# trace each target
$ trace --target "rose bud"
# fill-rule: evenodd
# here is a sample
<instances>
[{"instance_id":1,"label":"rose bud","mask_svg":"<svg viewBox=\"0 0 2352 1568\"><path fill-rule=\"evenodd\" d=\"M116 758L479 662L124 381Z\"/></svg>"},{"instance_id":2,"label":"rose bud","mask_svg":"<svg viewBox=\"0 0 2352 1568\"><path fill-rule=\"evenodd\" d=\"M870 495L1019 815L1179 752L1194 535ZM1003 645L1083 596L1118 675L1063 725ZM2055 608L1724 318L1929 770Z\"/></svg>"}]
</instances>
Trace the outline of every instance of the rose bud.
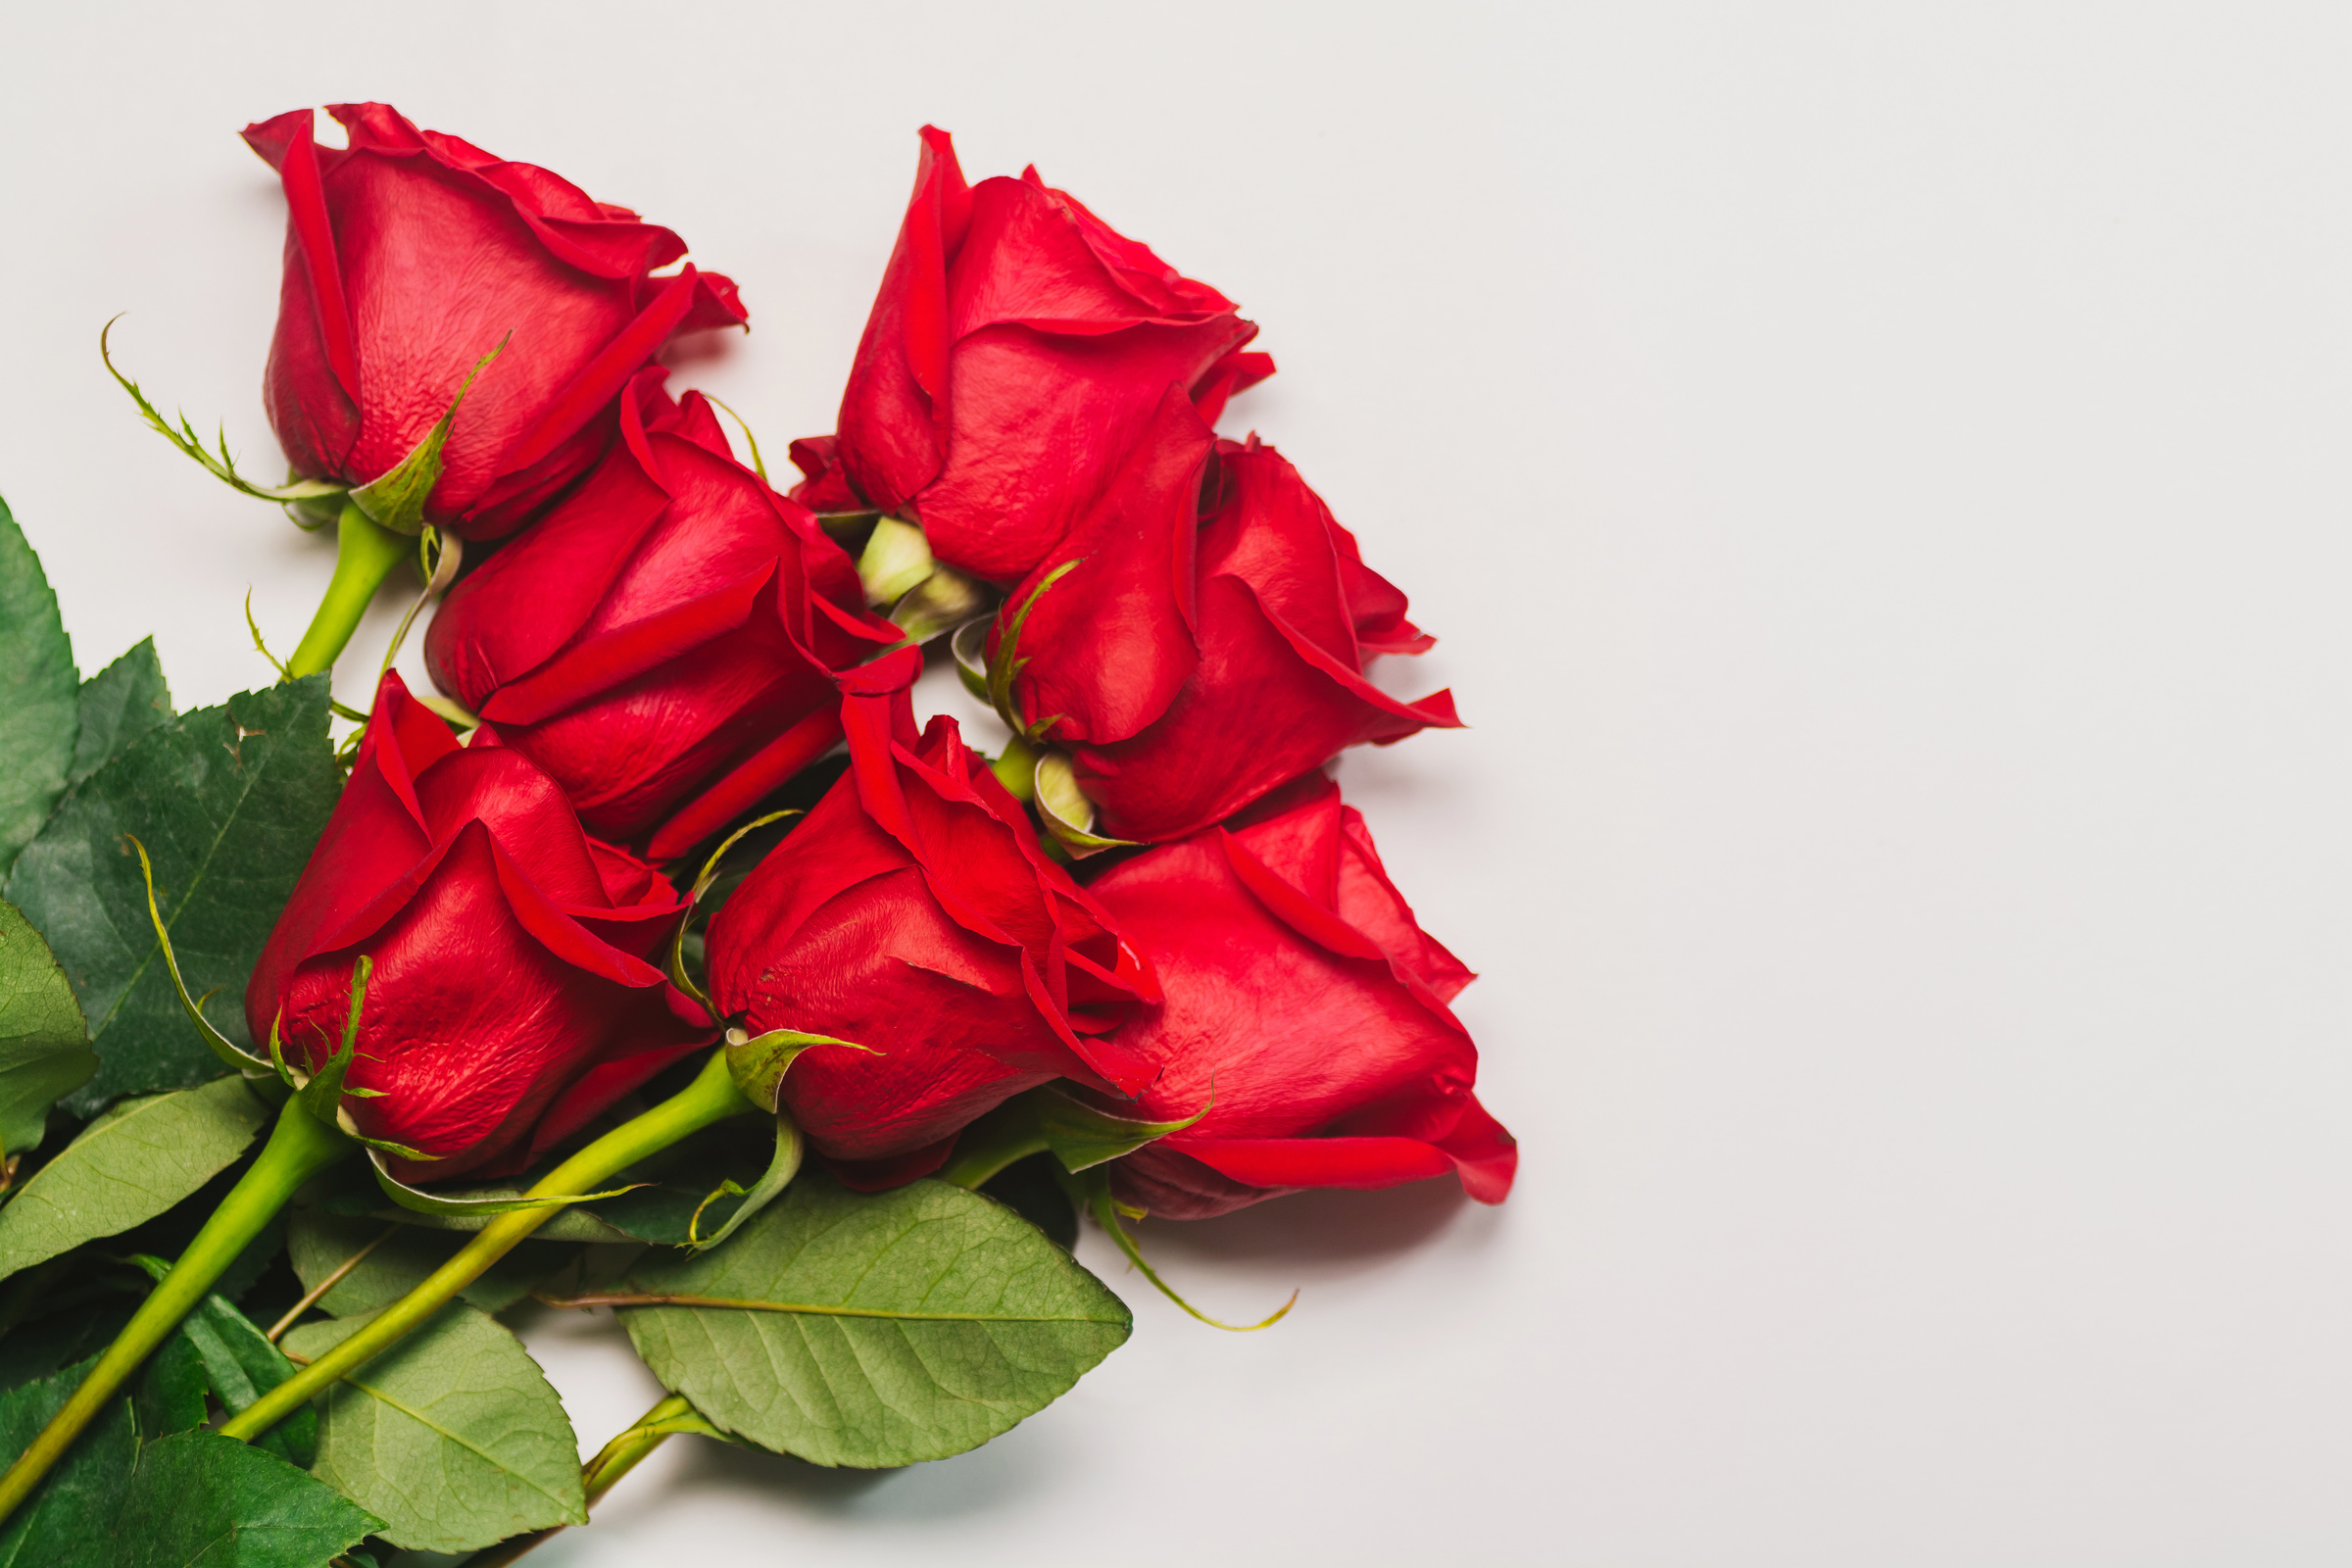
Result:
<instances>
[{"instance_id":1,"label":"rose bud","mask_svg":"<svg viewBox=\"0 0 2352 1568\"><path fill-rule=\"evenodd\" d=\"M385 674L347 786L250 978L245 1006L255 1040L274 1039L288 1065L317 1074L341 1054L363 958L369 962L340 1107L358 1135L431 1158L395 1158L393 1171L409 1181L520 1171L656 1072L715 1035L701 1008L669 985L654 961L684 914L684 905L654 867L586 836L555 781L514 749L460 746L441 719L413 699L397 673Z\"/></svg>"},{"instance_id":2,"label":"rose bud","mask_svg":"<svg viewBox=\"0 0 2352 1568\"><path fill-rule=\"evenodd\" d=\"M591 832L620 842L650 836L649 855L673 859L749 808L841 739L835 675L900 641L899 629L867 612L856 566L808 513L738 463L708 403L697 393L676 404L659 391L660 370L648 370L621 411L621 437L591 476L529 532L462 581L441 606L426 635L426 660L437 686L495 727L500 743L525 756L560 783Z\"/></svg>"},{"instance_id":3,"label":"rose bud","mask_svg":"<svg viewBox=\"0 0 2352 1568\"><path fill-rule=\"evenodd\" d=\"M1099 809L1102 833L1125 841L1162 841L1198 831L1357 743L1391 743L1427 726L1458 726L1449 691L1407 704L1377 689L1361 673L1376 654L1418 654L1435 643L1405 619L1406 597L1362 564L1356 541L1274 448L1216 441L1186 396L1172 386L1108 486L1047 564L1011 593L991 639L991 661L1005 660L1006 629L1019 617L1009 691L1012 718L1071 756L1077 790ZM1201 516L1204 470L1213 488Z\"/></svg>"},{"instance_id":4,"label":"rose bud","mask_svg":"<svg viewBox=\"0 0 2352 1568\"><path fill-rule=\"evenodd\" d=\"M423 448L479 361L506 344L466 389L461 416L448 432L420 517L466 538L505 534L593 464L612 434L612 406L632 375L677 333L746 320L731 280L688 267L672 277L651 275L687 249L675 233L589 196L548 170L501 160L454 136L418 128L387 105L329 105L349 133L347 150L317 146L308 108L247 126L244 139L280 174L289 208L280 311L265 376L269 417L297 474L359 487L387 475ZM416 521L377 514L372 519L415 534Z\"/></svg>"},{"instance_id":5,"label":"rose bud","mask_svg":"<svg viewBox=\"0 0 2352 1568\"><path fill-rule=\"evenodd\" d=\"M1113 1041L1160 1071L1134 1104L1105 1102L1120 1117L1176 1121L1205 1110L1195 1123L1146 1146L1111 1166L1112 1190L1123 1200L1166 1218L1210 1217L1288 1191L1309 1188L1380 1188L1449 1173L1480 1202L1501 1202L1516 1173L1515 1141L1476 1101L1477 1050L1446 1004L1474 976L1419 925L1386 874L1361 818L1327 779L1305 778L1230 828L1216 828L1126 860L1092 883L1089 890L1154 964L1166 1000L1137 1012Z\"/></svg>"},{"instance_id":6,"label":"rose bud","mask_svg":"<svg viewBox=\"0 0 2352 1568\"><path fill-rule=\"evenodd\" d=\"M1125 1096L1149 1075L1102 1039L1135 1001L1157 997L1150 969L1089 896L1043 853L1025 814L943 714L917 735L906 689L920 669L920 654L910 649L848 677L844 715L853 765L797 828L759 864L712 919L705 944L714 1009L754 1037L781 1029L846 1043L814 1045L794 1058L780 1085L782 1105L851 1184L870 1189L909 1180L942 1164L959 1128L1014 1094L1060 1077Z\"/></svg>"},{"instance_id":7,"label":"rose bud","mask_svg":"<svg viewBox=\"0 0 2352 1568\"><path fill-rule=\"evenodd\" d=\"M1045 185L1035 170L967 186L947 132L925 126L915 187L846 387L835 439L797 442L793 456L810 477L795 496L821 513L873 507L921 523L940 562L998 584L1019 580L1050 554L1105 479L1171 382L1187 388L1212 422L1230 394L1273 372L1267 355L1239 352L1257 332L1217 290L1183 276L1140 243L1123 237L1067 194Z\"/></svg>"}]
</instances>

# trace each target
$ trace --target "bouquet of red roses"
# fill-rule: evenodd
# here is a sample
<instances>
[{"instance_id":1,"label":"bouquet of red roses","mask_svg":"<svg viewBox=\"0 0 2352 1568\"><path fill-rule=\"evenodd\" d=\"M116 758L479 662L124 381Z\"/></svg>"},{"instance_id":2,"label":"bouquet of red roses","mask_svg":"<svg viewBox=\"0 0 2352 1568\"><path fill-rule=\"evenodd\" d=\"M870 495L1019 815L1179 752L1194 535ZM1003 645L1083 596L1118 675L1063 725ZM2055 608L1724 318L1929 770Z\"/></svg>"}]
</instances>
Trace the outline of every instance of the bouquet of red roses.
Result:
<instances>
[{"instance_id":1,"label":"bouquet of red roses","mask_svg":"<svg viewBox=\"0 0 2352 1568\"><path fill-rule=\"evenodd\" d=\"M70 1565L380 1563L410 1547L504 1563L568 1525L666 1437L687 1432L828 1465L886 1467L966 1451L1045 1407L1128 1337L1130 1313L1070 1252L1086 1215L1150 1278L1132 1225L1212 1216L1291 1191L1452 1177L1482 1202L1508 1193L1515 1145L1476 1099L1477 1051L1446 1004L1473 976L1419 925L1326 768L1343 750L1457 723L1448 694L1401 702L1366 679L1370 660L1431 646L1315 492L1273 447L1215 433L1229 398L1274 370L1237 308L1029 172L967 182L946 133L926 127L911 196L829 435L792 442L799 482L777 490L755 442L661 364L677 337L747 322L734 281L684 264L681 238L559 178L368 104L333 106L348 145L321 146L304 110L244 132L282 179L290 221L264 396L291 471L262 484L106 361L147 420L220 479L337 537L334 575L273 686L175 713L151 643L82 679L34 553L0 509L0 1561ZM563 1405L500 1314L531 1300L612 1311L668 1396L583 1463ZM332 702L326 681L378 591L411 565L422 582L363 712ZM914 704L927 665L950 669L1005 726L994 758ZM392 661L422 611L434 695L411 691Z\"/></svg>"}]
</instances>

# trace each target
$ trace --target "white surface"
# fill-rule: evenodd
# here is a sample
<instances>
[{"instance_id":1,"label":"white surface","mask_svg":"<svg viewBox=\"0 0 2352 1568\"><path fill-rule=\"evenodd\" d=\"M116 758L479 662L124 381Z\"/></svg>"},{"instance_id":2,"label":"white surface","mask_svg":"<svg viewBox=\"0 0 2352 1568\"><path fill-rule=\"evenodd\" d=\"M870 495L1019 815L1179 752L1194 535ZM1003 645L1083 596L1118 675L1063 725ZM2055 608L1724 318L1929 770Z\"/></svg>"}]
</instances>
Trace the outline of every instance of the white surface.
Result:
<instances>
[{"instance_id":1,"label":"white surface","mask_svg":"<svg viewBox=\"0 0 2352 1568\"><path fill-rule=\"evenodd\" d=\"M235 129L303 101L368 96L645 210L743 282L756 333L682 378L726 396L771 443L825 428L930 119L955 130L976 175L1027 162L1248 308L1283 372L1233 410L1296 459L1444 642L1399 683L1453 683L1473 729L1348 760L1342 777L1428 925L1486 974L1460 1006L1487 1054L1482 1093L1525 1142L1520 1190L1495 1213L1425 1188L1298 1200L1148 1238L1161 1264L1212 1310L1254 1314L1302 1285L1292 1320L1253 1338L1197 1327L1088 1250L1137 1306L1136 1338L1060 1404L974 1455L893 1474L826 1473L681 1441L537 1563L802 1563L2303 1564L2352 1557L2348 1013L2347 430L2347 16L2327 6L11 6L0 109L0 484L50 565L86 668L153 629L183 706L264 680L237 601L290 645L326 573L323 550L141 432L92 353L111 313L125 364L266 466L272 452L256 392L276 294L281 203ZM604 1319L532 1331L591 1447L654 1397Z\"/></svg>"}]
</instances>

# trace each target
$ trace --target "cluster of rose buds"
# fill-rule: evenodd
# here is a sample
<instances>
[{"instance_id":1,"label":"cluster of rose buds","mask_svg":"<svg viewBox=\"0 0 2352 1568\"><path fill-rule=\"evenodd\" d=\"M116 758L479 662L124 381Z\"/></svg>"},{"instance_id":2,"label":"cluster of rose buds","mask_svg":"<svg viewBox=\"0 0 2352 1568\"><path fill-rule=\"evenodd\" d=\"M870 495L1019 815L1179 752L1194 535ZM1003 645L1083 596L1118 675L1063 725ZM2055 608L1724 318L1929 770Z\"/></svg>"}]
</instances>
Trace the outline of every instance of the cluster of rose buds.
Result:
<instances>
[{"instance_id":1,"label":"cluster of rose buds","mask_svg":"<svg viewBox=\"0 0 2352 1568\"><path fill-rule=\"evenodd\" d=\"M705 394L671 392L660 355L682 333L747 323L734 282L686 265L677 234L375 104L334 106L349 145L320 148L307 111L249 126L245 138L281 175L290 215L265 401L293 473L258 486L122 381L152 424L223 481L337 532L335 576L283 672L315 707L315 843L260 948L238 955L250 1046L229 1040L189 994L150 874L156 952L201 1040L277 1111L272 1133L191 1241L0 1477L5 1521L306 1185L365 1151L385 1200L476 1227L447 1259L294 1368L270 1348L365 1251L313 1287L255 1351L275 1381L237 1379L209 1437L238 1455L437 1312L564 1205L617 1199L722 1120L772 1121L775 1154L754 1187L726 1177L664 1241L700 1253L821 1204L961 1204L966 1226L1013 1225L958 1276L994 1301L1023 1279L1106 1304L1094 1316L1010 1311L1004 1323L1064 1326L1058 1372L868 1464L960 1452L1049 1400L1125 1337L1127 1312L1064 1251L1083 1208L1140 1264L1121 1217L1204 1218L1301 1188L1378 1188L1449 1174L1480 1202L1508 1195L1516 1145L1476 1098L1477 1051L1447 1004L1473 976L1419 925L1327 769L1344 750L1458 724L1449 693L1401 702L1366 679L1369 661L1432 646L1323 502L1274 447L1214 432L1231 396L1274 372L1236 308L1030 172L967 184L946 133L926 127L915 185L830 433L790 444L803 480L779 493L746 428L747 465ZM380 585L413 559L440 599L423 639L435 696L385 670L340 775L324 735L325 679ZM691 1370L668 1372L669 1397L585 1469L564 1523L670 1431L721 1432ZM603 1299L632 1306L977 1325L985 1312L642 1292ZM944 714L917 725L913 688L932 662L991 705L1008 735L992 759ZM1026 1159L1067 1206L1009 1220ZM382 1525L394 1545L457 1538L358 1513L343 1541ZM810 1152L831 1174L777 1204Z\"/></svg>"},{"instance_id":2,"label":"cluster of rose buds","mask_svg":"<svg viewBox=\"0 0 2352 1568\"><path fill-rule=\"evenodd\" d=\"M946 133L926 127L914 191L848 381L836 434L792 444L806 477L787 498L739 459L705 398L670 396L652 356L678 330L744 320L733 284L710 273L651 274L683 250L670 232L372 105L338 108L352 150L317 150L299 114L247 133L281 172L293 212L268 407L299 475L365 487L415 450L476 361L511 337L466 396L425 514L468 539L520 534L456 584L426 635L433 680L477 724L465 745L388 675L346 795L247 994L250 1026L315 1071L339 1052L355 963L374 965L350 1083L364 1133L409 1152L411 1177L518 1171L721 1027L814 1036L780 1093L813 1147L853 1186L887 1187L941 1168L971 1122L1019 1092L1059 1079L1096 1106L1148 1122L1199 1117L1121 1161L1113 1182L1135 1207L1190 1218L1302 1187L1378 1187L1451 1171L1486 1202L1510 1187L1512 1141L1475 1100L1476 1050L1446 1004L1471 974L1419 927L1323 766L1345 748L1457 723L1448 693L1402 703L1365 678L1368 661L1432 645L1305 480L1271 446L1214 435L1226 399L1274 369L1236 308L1030 172L967 184ZM850 765L709 925L707 1012L657 966L683 905L656 868L709 843L846 738ZM1020 735L993 768L943 716L917 731L908 693L923 662L890 604L945 589L971 607L970 662ZM916 535L916 580L876 583L848 546L880 557L882 527Z\"/></svg>"}]
</instances>

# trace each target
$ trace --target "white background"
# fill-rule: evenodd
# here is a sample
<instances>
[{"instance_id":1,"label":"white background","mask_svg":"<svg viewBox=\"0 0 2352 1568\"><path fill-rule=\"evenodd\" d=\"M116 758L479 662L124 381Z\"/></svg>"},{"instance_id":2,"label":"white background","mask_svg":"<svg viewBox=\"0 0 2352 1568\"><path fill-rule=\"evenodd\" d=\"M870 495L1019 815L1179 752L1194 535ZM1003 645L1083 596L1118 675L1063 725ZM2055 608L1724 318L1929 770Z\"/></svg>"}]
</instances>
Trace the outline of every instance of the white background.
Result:
<instances>
[{"instance_id":1,"label":"white background","mask_svg":"<svg viewBox=\"0 0 2352 1568\"><path fill-rule=\"evenodd\" d=\"M325 547L206 477L139 427L93 353L110 314L125 365L266 468L276 461L256 393L276 297L282 202L236 128L300 103L369 97L641 209L742 282L756 330L681 376L730 400L769 442L825 430L930 119L954 130L973 177L1029 162L1259 319L1282 373L1231 412L1294 457L1443 642L1395 686L1453 685L1472 729L1348 760L1341 774L1427 925L1486 974L1460 1004L1486 1054L1482 1093L1525 1145L1519 1190L1494 1212L1446 1187L1294 1199L1208 1225L1147 1227L1156 1260L1212 1311L1254 1316L1302 1286L1289 1322L1234 1337L1184 1320L1090 1242L1085 1253L1136 1305L1135 1339L1058 1404L973 1455L889 1474L831 1473L681 1439L537 1563L826 1563L2301 1564L2352 1559L2352 1233L2347 430L2352 119L2346 12L2320 5L767 5L11 6L0 51L0 485L48 564L85 669L153 630L182 707L265 681L238 602L289 647L327 574ZM656 1396L603 1316L530 1329L591 1449Z\"/></svg>"}]
</instances>

